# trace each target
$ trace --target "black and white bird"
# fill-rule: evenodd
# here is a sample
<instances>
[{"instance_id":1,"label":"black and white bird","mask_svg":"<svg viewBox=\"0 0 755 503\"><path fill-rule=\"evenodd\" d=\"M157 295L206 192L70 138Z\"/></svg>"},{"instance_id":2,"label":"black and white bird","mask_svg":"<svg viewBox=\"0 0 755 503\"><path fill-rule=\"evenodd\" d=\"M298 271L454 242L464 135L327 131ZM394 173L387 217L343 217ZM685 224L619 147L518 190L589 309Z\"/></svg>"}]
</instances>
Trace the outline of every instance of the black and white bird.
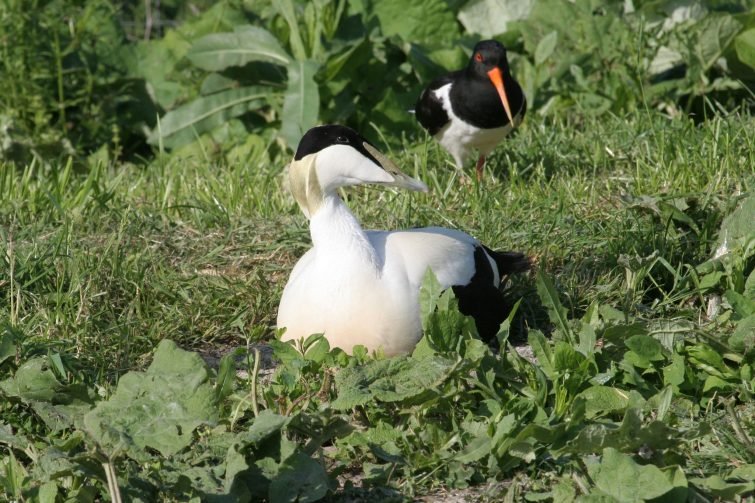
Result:
<instances>
[{"instance_id":1,"label":"black and white bird","mask_svg":"<svg viewBox=\"0 0 755 503\"><path fill-rule=\"evenodd\" d=\"M486 156L522 121L526 111L526 99L520 86L511 74L504 46L495 40L486 40L477 43L466 68L436 78L421 94L415 106L416 117L420 123L453 157L458 168L462 169L465 161L471 151L476 148L480 154L476 165L477 179L481 179Z\"/></svg>"},{"instance_id":2,"label":"black and white bird","mask_svg":"<svg viewBox=\"0 0 755 503\"><path fill-rule=\"evenodd\" d=\"M338 194L339 187L366 184L374 184L404 188L416 191L428 191L425 184L401 172L398 167L355 131L341 125L325 125L310 129L301 140L289 170L290 187L294 197L309 221L312 247L296 264L284 289L278 311L277 326L285 329L282 340L297 340L315 333L323 333L330 345L351 352L356 344L366 346L370 351L381 349L387 356L411 352L422 335L419 300L420 285L429 267L444 288L453 287L463 313L473 316L482 338L493 338L509 311L500 287L503 276L529 269L528 258L521 253L492 251L467 234L453 229L433 227L391 231L364 230Z\"/></svg>"}]
</instances>

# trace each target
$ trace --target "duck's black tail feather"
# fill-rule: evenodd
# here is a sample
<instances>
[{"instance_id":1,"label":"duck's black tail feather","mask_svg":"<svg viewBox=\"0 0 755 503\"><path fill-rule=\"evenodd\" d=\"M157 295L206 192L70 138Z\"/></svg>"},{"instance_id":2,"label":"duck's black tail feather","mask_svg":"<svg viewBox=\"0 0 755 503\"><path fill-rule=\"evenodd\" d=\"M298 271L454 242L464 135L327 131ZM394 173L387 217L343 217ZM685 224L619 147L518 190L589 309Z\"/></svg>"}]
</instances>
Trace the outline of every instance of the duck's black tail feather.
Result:
<instances>
[{"instance_id":1,"label":"duck's black tail feather","mask_svg":"<svg viewBox=\"0 0 755 503\"><path fill-rule=\"evenodd\" d=\"M495 262L497 266L499 274L502 278L504 276L528 271L531 267L531 261L528 256L520 252L504 251L494 251L482 245L485 251Z\"/></svg>"},{"instance_id":2,"label":"duck's black tail feather","mask_svg":"<svg viewBox=\"0 0 755 503\"><path fill-rule=\"evenodd\" d=\"M484 247L478 247L475 251L475 273L468 284L452 286L459 303L459 310L464 314L473 317L480 337L489 344L495 344L495 337L502 322L507 318L512 306L501 289L495 286L503 276L526 271L530 269L531 265L530 259L525 255L517 252L496 252ZM492 257L498 268L498 278L496 278L488 257Z\"/></svg>"}]
</instances>

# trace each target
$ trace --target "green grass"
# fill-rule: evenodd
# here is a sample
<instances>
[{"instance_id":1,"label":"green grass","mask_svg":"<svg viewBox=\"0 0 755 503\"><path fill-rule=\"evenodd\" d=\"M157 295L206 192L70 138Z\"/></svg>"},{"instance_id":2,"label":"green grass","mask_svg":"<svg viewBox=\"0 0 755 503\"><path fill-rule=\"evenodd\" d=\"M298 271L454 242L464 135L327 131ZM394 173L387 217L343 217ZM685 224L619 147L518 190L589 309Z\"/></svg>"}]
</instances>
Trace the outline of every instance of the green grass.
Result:
<instances>
[{"instance_id":1,"label":"green grass","mask_svg":"<svg viewBox=\"0 0 755 503\"><path fill-rule=\"evenodd\" d=\"M272 156L266 144L252 142L242 155L215 151L211 145L159 157L149 164L96 164L88 170L67 163L4 168L0 174L0 327L17 341L17 357L0 364L0 377L11 376L14 367L36 355L60 355L66 379L110 390L125 371L145 368L159 340L172 339L184 348L205 351L272 339L278 299L292 266L309 246L307 224L285 187L284 168L289 159ZM746 115L716 118L698 125L649 113L620 118L545 120L535 116L489 158L483 184L461 184L448 156L433 142L406 140L403 149L388 153L406 171L415 173L432 187L429 194L397 193L364 187L346 192L346 199L366 227L389 229L438 224L465 230L494 248L526 251L552 280L570 319L584 316L592 304L619 308L627 317L647 321L656 335L676 330L686 334L701 334L713 344L723 344L731 329L704 317L708 299L692 279L694 267L712 257L723 218L735 209L739 195L753 191L755 158L755 119ZM724 432L688 454L706 475L716 463L752 463L752 449L731 428L731 415L706 398ZM512 293L523 298L514 335L522 336L523 328L551 333L552 321L536 290L534 274L514 279ZM425 473L398 480L400 490L424 492L431 486ZM30 421L28 409L0 405L17 426ZM556 469L545 465L542 473L519 471L516 479L537 489L537 478Z\"/></svg>"},{"instance_id":2,"label":"green grass","mask_svg":"<svg viewBox=\"0 0 755 503\"><path fill-rule=\"evenodd\" d=\"M70 165L6 167L0 181L2 240L5 251L2 314L30 345L53 346L93 361L86 364L115 374L143 363L142 357L163 337L197 348L220 343L238 344L271 336L278 297L294 262L308 247L307 223L284 188L286 159L270 159L262 146L237 163L194 155L161 158L149 165L100 166L87 172L78 172ZM414 171L432 187L429 195L388 192L370 188L347 191L348 201L367 229L439 225L463 229L492 247L525 251L554 276L567 307L578 317L593 300L635 310L641 304L661 303L673 313L673 274L657 264L639 284L628 285L619 257L648 256L655 250L675 269L704 261L711 253L721 219L735 207L735 195L752 189L751 169L755 162L755 141L749 133L755 121L747 116L718 119L699 126L652 115L584 122L544 121L534 118L490 158L482 185L461 185L447 155L434 143L417 142L391 154L407 171ZM699 232L672 225L637 202L644 195L664 201L685 201ZM518 279L516 286L525 296L529 324L540 327L531 279Z\"/></svg>"}]
</instances>

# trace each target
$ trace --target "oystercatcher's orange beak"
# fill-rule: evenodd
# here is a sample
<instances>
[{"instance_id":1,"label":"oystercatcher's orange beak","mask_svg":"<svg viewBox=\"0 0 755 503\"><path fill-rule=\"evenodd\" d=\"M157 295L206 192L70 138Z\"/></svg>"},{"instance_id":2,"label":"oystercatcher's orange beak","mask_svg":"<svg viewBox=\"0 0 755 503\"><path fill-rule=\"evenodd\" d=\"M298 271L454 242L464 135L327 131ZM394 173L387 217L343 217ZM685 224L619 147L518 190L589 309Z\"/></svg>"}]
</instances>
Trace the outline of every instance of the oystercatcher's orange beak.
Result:
<instances>
[{"instance_id":1,"label":"oystercatcher's orange beak","mask_svg":"<svg viewBox=\"0 0 755 503\"><path fill-rule=\"evenodd\" d=\"M501 99L504 109L509 120L513 127L513 118L503 83L503 80L501 70L497 67L487 72L487 74L497 91Z\"/></svg>"}]
</instances>

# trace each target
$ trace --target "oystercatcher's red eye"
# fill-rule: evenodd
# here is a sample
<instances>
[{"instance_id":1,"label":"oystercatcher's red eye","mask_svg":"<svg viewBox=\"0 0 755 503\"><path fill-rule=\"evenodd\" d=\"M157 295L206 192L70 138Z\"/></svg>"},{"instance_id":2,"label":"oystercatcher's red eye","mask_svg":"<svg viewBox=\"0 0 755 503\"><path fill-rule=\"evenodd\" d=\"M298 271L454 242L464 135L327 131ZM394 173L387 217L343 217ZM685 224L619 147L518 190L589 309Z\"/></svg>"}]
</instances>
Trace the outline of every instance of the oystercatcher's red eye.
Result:
<instances>
[{"instance_id":1,"label":"oystercatcher's red eye","mask_svg":"<svg viewBox=\"0 0 755 503\"><path fill-rule=\"evenodd\" d=\"M481 53L476 53L474 57L476 61L481 62L483 61L483 57L482 57Z\"/></svg>"}]
</instances>

